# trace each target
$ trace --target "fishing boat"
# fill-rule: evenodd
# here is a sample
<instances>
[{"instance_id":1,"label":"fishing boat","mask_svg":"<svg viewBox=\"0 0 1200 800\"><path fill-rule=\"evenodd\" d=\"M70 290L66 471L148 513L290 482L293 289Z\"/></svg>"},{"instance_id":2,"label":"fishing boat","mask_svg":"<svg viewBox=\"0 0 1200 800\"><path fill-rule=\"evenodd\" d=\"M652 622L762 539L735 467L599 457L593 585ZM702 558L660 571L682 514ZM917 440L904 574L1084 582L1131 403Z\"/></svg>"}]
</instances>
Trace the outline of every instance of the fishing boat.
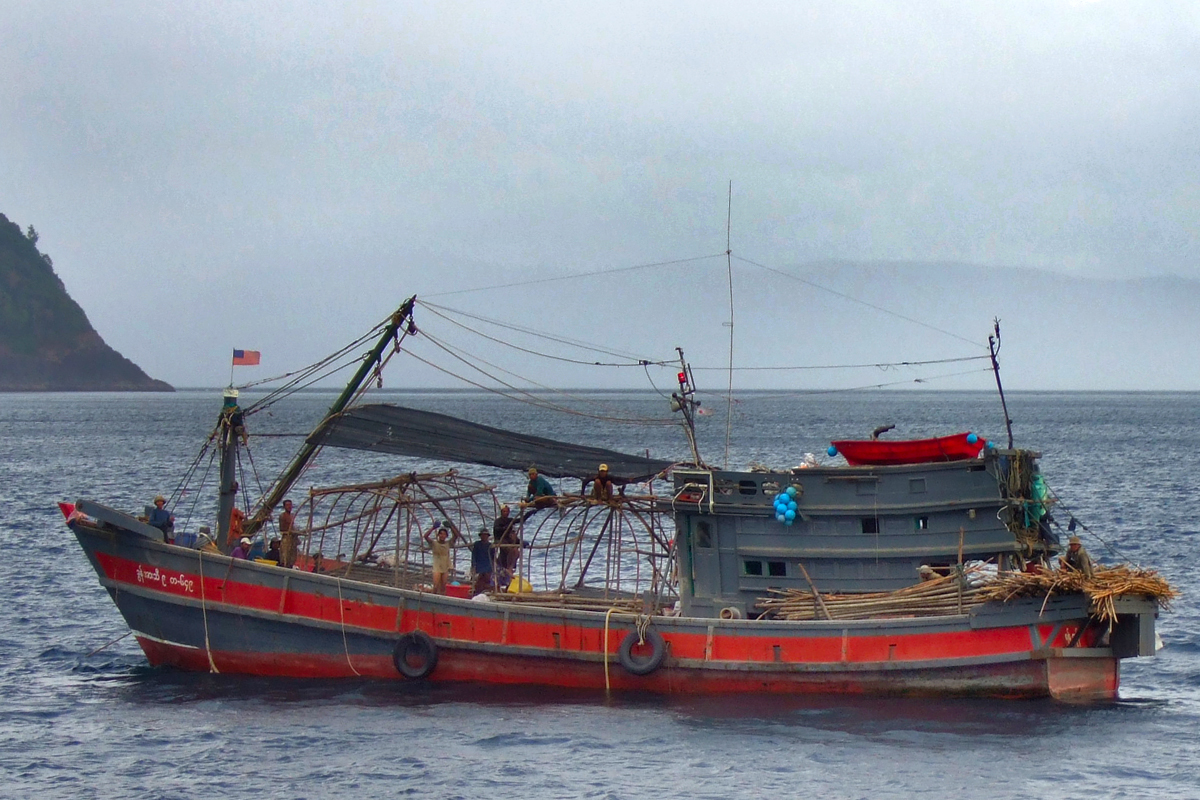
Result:
<instances>
[{"instance_id":1,"label":"fishing boat","mask_svg":"<svg viewBox=\"0 0 1200 800\"><path fill-rule=\"evenodd\" d=\"M296 513L301 543L292 563L230 557L246 498L235 473L252 414L231 390L210 439L220 476L214 548L182 530L171 538L131 513L83 498L71 505L67 523L152 666L238 675L487 682L666 693L851 693L1109 699L1117 697L1121 659L1153 655L1159 596L1136 589L1110 593L1101 604L1084 592L1004 593L988 588L995 575L1012 582L1050 562L1061 548L1049 526L1035 451L980 445L970 457L857 459L795 468L720 469L704 464L695 442L695 380L681 352L672 404L690 451L676 460L650 458L503 430L427 411L364 401L363 388L419 333L412 297L376 329L377 339L348 384L275 484L248 507L242 533L259 540L318 449L336 448L524 472L530 464L561 482L580 481L580 491L522 503L492 554L503 583L476 594L465 569L454 571L446 594L433 592L425 534L444 520L456 535L492 525L503 513L494 486L456 469L411 473L371 482L310 489ZM612 493L585 490L601 462L615 480Z\"/></svg>"}]
</instances>

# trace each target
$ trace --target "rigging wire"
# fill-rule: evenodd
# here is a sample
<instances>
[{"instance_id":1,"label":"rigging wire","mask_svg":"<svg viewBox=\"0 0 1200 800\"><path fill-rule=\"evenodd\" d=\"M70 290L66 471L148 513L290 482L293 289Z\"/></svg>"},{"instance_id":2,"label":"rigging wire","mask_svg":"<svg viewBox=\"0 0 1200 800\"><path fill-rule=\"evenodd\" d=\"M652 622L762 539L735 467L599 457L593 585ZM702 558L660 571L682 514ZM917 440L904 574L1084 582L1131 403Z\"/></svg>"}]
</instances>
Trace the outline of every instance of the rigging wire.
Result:
<instances>
[{"instance_id":1,"label":"rigging wire","mask_svg":"<svg viewBox=\"0 0 1200 800\"><path fill-rule=\"evenodd\" d=\"M969 370L926 377L920 377L889 382L831 389L822 389L772 393L766 392L754 394L755 399L771 399L845 393L875 389L881 389L910 384L924 384L929 382L985 372L990 373L990 368L984 369ZM697 392L702 395L721 396L715 393Z\"/></svg>"},{"instance_id":2,"label":"rigging wire","mask_svg":"<svg viewBox=\"0 0 1200 800\"><path fill-rule=\"evenodd\" d=\"M614 350L580 340L573 339L557 334L553 334L456 309L419 301L417 304L435 313L439 311L458 314L468 318L506 329L581 349L627 359L633 363L627 364L600 364L600 366L637 366L643 361L648 361L653 364L667 365L665 361L656 361L635 355ZM514 346L509 343L499 340L503 344ZM594 362L579 362L591 365ZM465 328L461 323L455 323Z\"/></svg>"},{"instance_id":3,"label":"rigging wire","mask_svg":"<svg viewBox=\"0 0 1200 800\"><path fill-rule=\"evenodd\" d=\"M664 399L669 400L672 399L657 387L648 369L649 364L644 362L643 366L647 380L654 392Z\"/></svg>"},{"instance_id":4,"label":"rigging wire","mask_svg":"<svg viewBox=\"0 0 1200 800\"><path fill-rule=\"evenodd\" d=\"M323 364L335 359L346 352L358 346L373 335L382 325L378 325L371 331L332 354L314 363L300 369L291 371L274 377L265 378L237 386L238 390L253 388L257 386L282 380L311 371L313 367Z\"/></svg>"},{"instance_id":5,"label":"rigging wire","mask_svg":"<svg viewBox=\"0 0 1200 800\"><path fill-rule=\"evenodd\" d=\"M593 398L579 396L563 390L547 386L481 358L458 347L453 346L431 335L427 331L423 331L425 338L455 357L489 377L495 378L479 369L469 359L481 363L513 378L527 382L545 391L585 403L612 407L612 403ZM515 387L510 387L517 391L523 391Z\"/></svg>"},{"instance_id":6,"label":"rigging wire","mask_svg":"<svg viewBox=\"0 0 1200 800\"><path fill-rule=\"evenodd\" d=\"M385 321L378 324L367 333L331 354L308 366L275 378L265 379L248 384L240 388L248 388L272 381L290 377L288 382L270 392L263 397L243 409L243 415L249 415L269 408L281 399L310 386L362 360L361 354L318 375L322 369L344 358L375 336L388 323Z\"/></svg>"},{"instance_id":7,"label":"rigging wire","mask_svg":"<svg viewBox=\"0 0 1200 800\"><path fill-rule=\"evenodd\" d=\"M568 358L522 347L513 343L489 335L441 313L435 309L443 308L422 303L426 310L454 325L480 337L527 354L562 362L588 366L613 367L625 367L640 366L645 363L665 365L665 362L655 362L630 356L630 361L626 363L607 363ZM554 341L579 347L579 344L565 339L543 336ZM625 355L597 348L586 347L608 355ZM506 327L535 335L540 335L528 330L522 330L508 324ZM474 316L458 310L454 312L469 316ZM488 321L478 317L482 321Z\"/></svg>"},{"instance_id":8,"label":"rigging wire","mask_svg":"<svg viewBox=\"0 0 1200 800\"><path fill-rule=\"evenodd\" d=\"M200 492L207 483L208 477L216 460L217 453L214 449L210 454L205 471L198 485L193 492L193 497L191 505L184 519L184 527L186 528L195 514L200 498ZM181 492L186 490L186 485L189 477L181 488ZM202 458L204 451L208 449L206 444L205 448L200 452ZM182 492L178 498L182 501ZM214 542L216 538L210 537Z\"/></svg>"},{"instance_id":9,"label":"rigging wire","mask_svg":"<svg viewBox=\"0 0 1200 800\"><path fill-rule=\"evenodd\" d=\"M739 256L733 256L733 258L750 265L829 293L880 312L976 346L981 346L979 343L955 333L942 329L930 324L854 297L845 293L835 290L794 274Z\"/></svg>"},{"instance_id":10,"label":"rigging wire","mask_svg":"<svg viewBox=\"0 0 1200 800\"><path fill-rule=\"evenodd\" d=\"M806 371L877 368L882 369L933 365L983 360L990 360L990 355L985 355L938 359L911 361L885 362L832 365L759 366L733 367L734 371L742 372L755 371ZM723 366L694 366L693 371L725 371L730 368Z\"/></svg>"},{"instance_id":11,"label":"rigging wire","mask_svg":"<svg viewBox=\"0 0 1200 800\"><path fill-rule=\"evenodd\" d=\"M1076 527L1081 528L1099 541L1114 555L1131 564L1137 563L1136 561L1125 554L1114 545L1106 540L1080 520L1070 508L1061 499L1057 492L1047 485L1056 504L1064 510L1075 523ZM1061 524L1055 520L1055 525L1061 528Z\"/></svg>"},{"instance_id":12,"label":"rigging wire","mask_svg":"<svg viewBox=\"0 0 1200 800\"><path fill-rule=\"evenodd\" d=\"M404 351L404 353L437 371L482 390L519 402L523 402L549 410L555 410L572 415L587 418L620 423L666 425L675 425L674 420L657 420L650 418L624 418L595 415L551 403L547 403L515 387L510 386L481 370L475 369L500 384L519 394L510 394L493 387L473 380L434 363L410 350ZM456 354L450 353L452 357L462 361Z\"/></svg>"},{"instance_id":13,"label":"rigging wire","mask_svg":"<svg viewBox=\"0 0 1200 800\"><path fill-rule=\"evenodd\" d=\"M616 274L658 267L679 265L722 257L724 253L713 254L620 267L601 269L587 272L533 279L481 287L429 294L424 297L440 297L526 286L606 275Z\"/></svg>"},{"instance_id":14,"label":"rigging wire","mask_svg":"<svg viewBox=\"0 0 1200 800\"><path fill-rule=\"evenodd\" d=\"M170 505L174 506L178 500L182 499L183 493L203 458L205 454L208 451L214 437L210 435L195 458L194 459L173 491L170 496Z\"/></svg>"}]
</instances>

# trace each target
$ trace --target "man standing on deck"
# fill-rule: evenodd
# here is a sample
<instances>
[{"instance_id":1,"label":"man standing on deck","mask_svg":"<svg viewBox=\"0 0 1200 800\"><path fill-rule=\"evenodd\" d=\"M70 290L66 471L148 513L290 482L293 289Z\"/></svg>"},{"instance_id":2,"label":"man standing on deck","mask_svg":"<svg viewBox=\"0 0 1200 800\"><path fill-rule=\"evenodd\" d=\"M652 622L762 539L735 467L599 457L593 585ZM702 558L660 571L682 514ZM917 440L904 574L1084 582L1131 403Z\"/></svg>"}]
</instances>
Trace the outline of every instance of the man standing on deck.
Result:
<instances>
[{"instance_id":1,"label":"man standing on deck","mask_svg":"<svg viewBox=\"0 0 1200 800\"><path fill-rule=\"evenodd\" d=\"M1069 538L1069 543L1067 553L1059 558L1060 567L1067 568L1080 572L1087 578L1094 578L1094 565L1087 551L1083 548L1079 537L1074 535Z\"/></svg>"},{"instance_id":2,"label":"man standing on deck","mask_svg":"<svg viewBox=\"0 0 1200 800\"><path fill-rule=\"evenodd\" d=\"M154 508L148 515L148 524L162 531L164 542L169 543L173 532L175 518L165 507L166 498L162 495L159 495L154 498Z\"/></svg>"},{"instance_id":3,"label":"man standing on deck","mask_svg":"<svg viewBox=\"0 0 1200 800\"><path fill-rule=\"evenodd\" d=\"M490 535L486 528L481 528L479 532L479 539L471 546L472 560L472 570L474 574L474 582L473 595L480 595L493 587L493 571L494 573L492 546L489 540Z\"/></svg>"},{"instance_id":4,"label":"man standing on deck","mask_svg":"<svg viewBox=\"0 0 1200 800\"><path fill-rule=\"evenodd\" d=\"M506 504L502 504L500 508L500 514L493 523L493 540L495 544L497 568L497 587L505 586L512 578L521 554L522 543L516 520L511 516L510 507Z\"/></svg>"},{"instance_id":5,"label":"man standing on deck","mask_svg":"<svg viewBox=\"0 0 1200 800\"><path fill-rule=\"evenodd\" d=\"M297 532L295 528L295 515L293 511L293 502L289 499L285 499L283 503L284 511L279 515L278 525L281 541L281 567L292 568L295 564L297 552Z\"/></svg>"},{"instance_id":6,"label":"man standing on deck","mask_svg":"<svg viewBox=\"0 0 1200 800\"><path fill-rule=\"evenodd\" d=\"M433 588L434 593L445 594L447 581L450 570L450 532L448 522L443 521L426 531L423 538L431 552ZM432 538L436 531L436 541ZM457 531L454 536L458 536Z\"/></svg>"}]
</instances>

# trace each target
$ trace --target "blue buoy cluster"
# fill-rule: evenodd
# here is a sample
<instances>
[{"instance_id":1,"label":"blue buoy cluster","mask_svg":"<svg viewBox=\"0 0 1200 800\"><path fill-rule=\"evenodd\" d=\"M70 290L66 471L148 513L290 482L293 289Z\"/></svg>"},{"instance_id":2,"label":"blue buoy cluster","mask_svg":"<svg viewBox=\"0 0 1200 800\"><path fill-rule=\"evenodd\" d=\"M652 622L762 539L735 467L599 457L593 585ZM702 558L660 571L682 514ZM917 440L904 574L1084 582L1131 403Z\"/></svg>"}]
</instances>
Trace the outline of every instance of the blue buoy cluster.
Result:
<instances>
[{"instance_id":1,"label":"blue buoy cluster","mask_svg":"<svg viewBox=\"0 0 1200 800\"><path fill-rule=\"evenodd\" d=\"M967 435L966 439L968 443L973 445L979 443L985 450L994 449L996 445L990 440L979 436L972 432Z\"/></svg>"},{"instance_id":2,"label":"blue buoy cluster","mask_svg":"<svg viewBox=\"0 0 1200 800\"><path fill-rule=\"evenodd\" d=\"M798 492L794 486L790 486L775 496L774 503L776 520L786 525L792 525L796 519L798 506L796 499Z\"/></svg>"}]
</instances>

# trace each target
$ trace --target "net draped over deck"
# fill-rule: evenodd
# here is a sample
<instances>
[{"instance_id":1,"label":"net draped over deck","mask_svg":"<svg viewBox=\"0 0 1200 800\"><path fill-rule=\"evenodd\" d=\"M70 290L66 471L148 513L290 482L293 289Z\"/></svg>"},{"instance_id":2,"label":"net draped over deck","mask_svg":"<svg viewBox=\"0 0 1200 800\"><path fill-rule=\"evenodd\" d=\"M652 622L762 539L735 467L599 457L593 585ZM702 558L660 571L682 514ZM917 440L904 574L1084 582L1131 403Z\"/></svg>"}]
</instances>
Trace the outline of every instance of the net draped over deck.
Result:
<instances>
[{"instance_id":1,"label":"net draped over deck","mask_svg":"<svg viewBox=\"0 0 1200 800\"><path fill-rule=\"evenodd\" d=\"M634 482L646 480L670 468L672 462L625 454L606 449L572 444L477 424L439 413L385 404L372 404L355 407L328 419L307 439L310 444L483 465L506 469L524 470L535 464L541 473L557 478L572 477L583 480L594 476L599 464L605 463L615 478Z\"/></svg>"}]
</instances>

